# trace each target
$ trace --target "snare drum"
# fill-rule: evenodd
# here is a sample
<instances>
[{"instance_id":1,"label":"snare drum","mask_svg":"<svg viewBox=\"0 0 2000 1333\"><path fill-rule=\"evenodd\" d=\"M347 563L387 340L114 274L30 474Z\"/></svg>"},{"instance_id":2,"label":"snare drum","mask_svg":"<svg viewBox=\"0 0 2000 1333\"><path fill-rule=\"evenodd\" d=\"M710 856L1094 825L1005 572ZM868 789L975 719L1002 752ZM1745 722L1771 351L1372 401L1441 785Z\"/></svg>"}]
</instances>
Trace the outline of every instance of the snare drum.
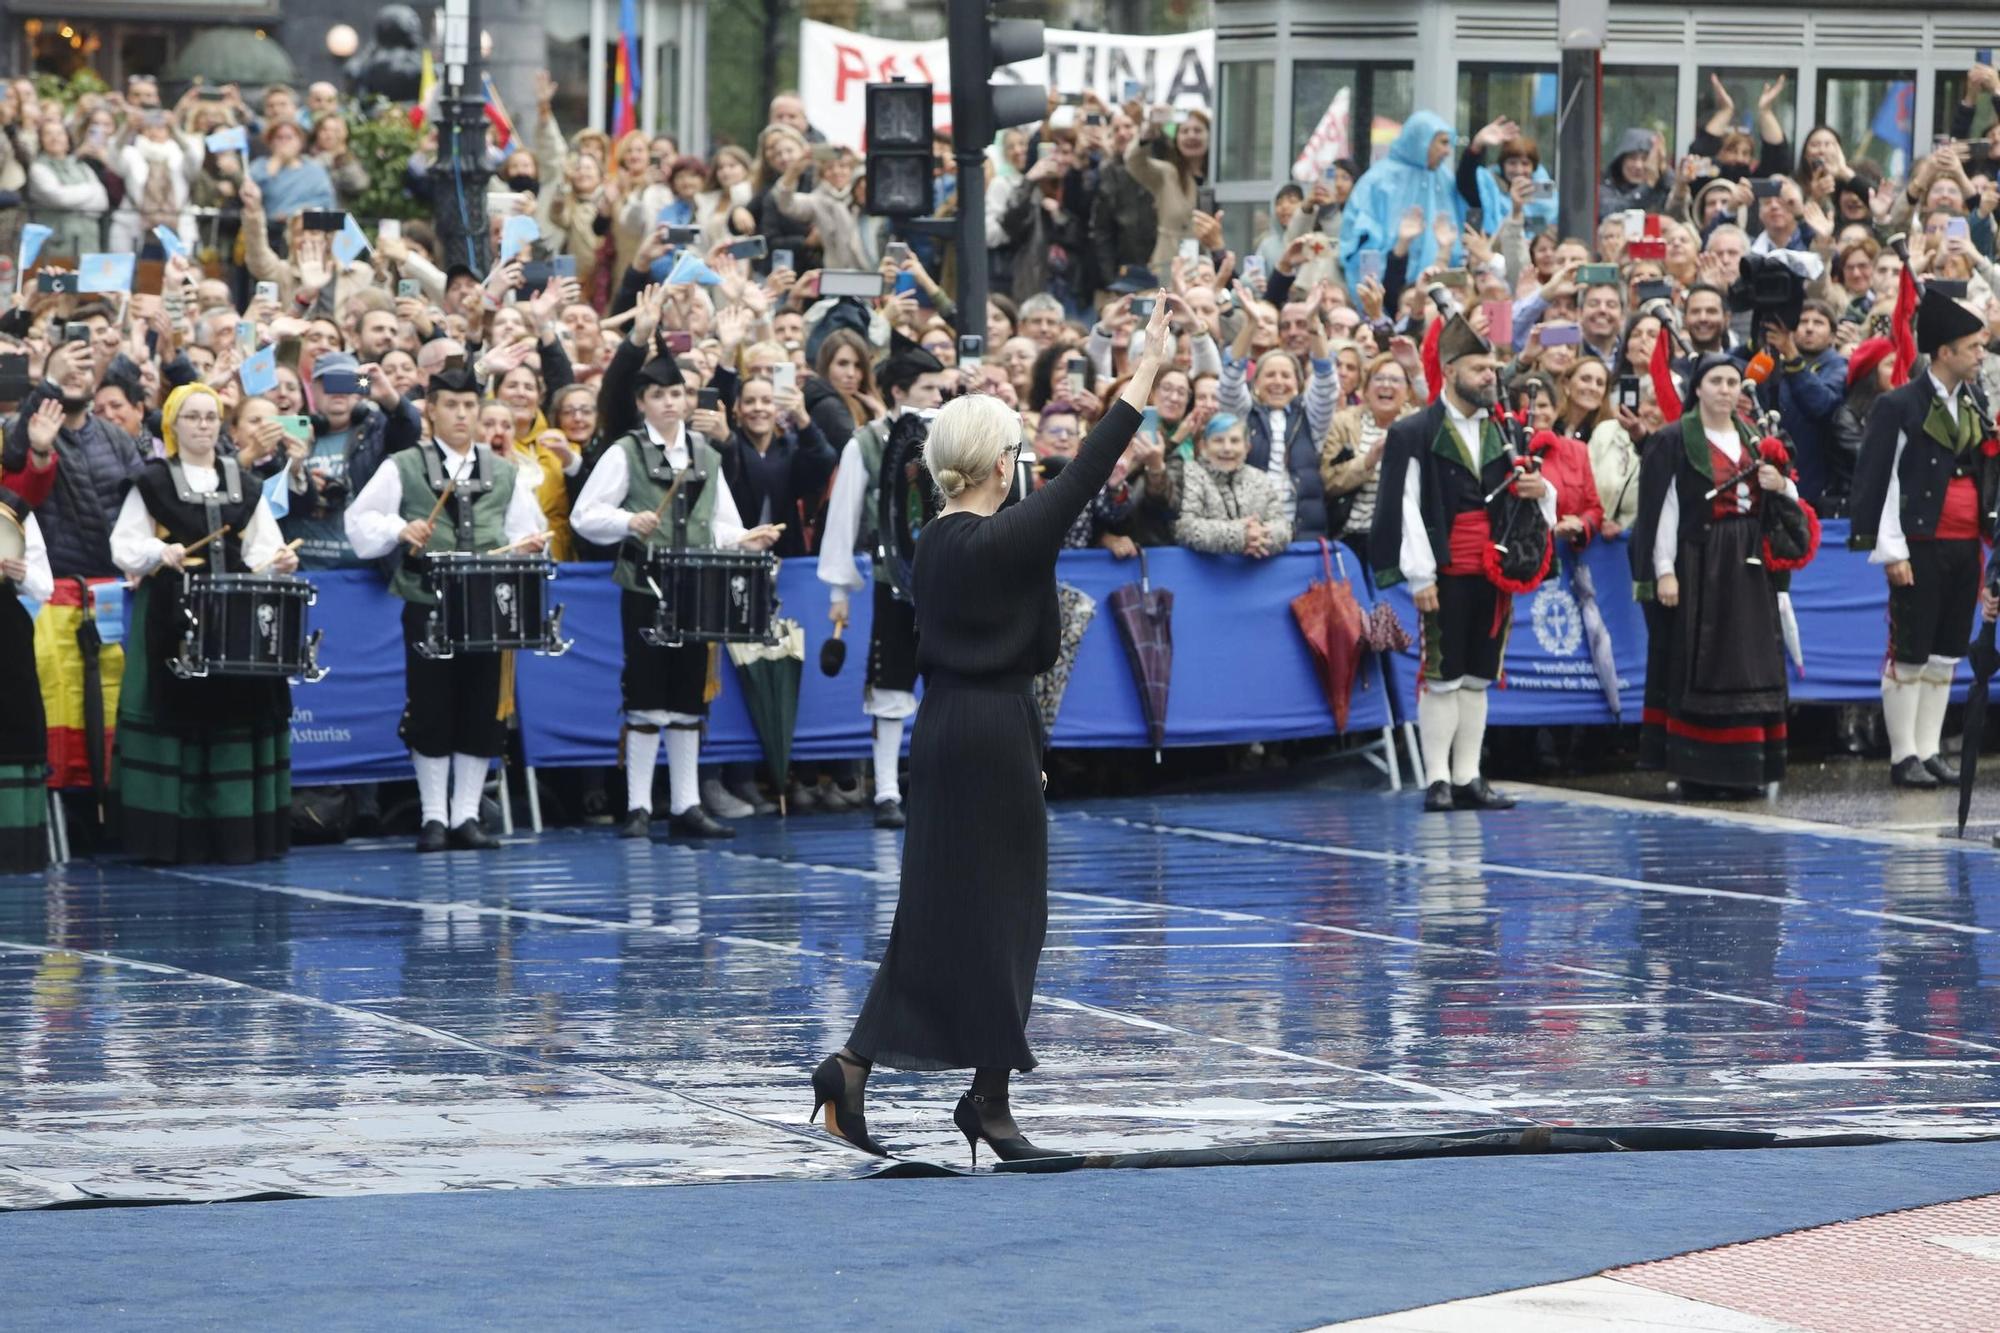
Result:
<instances>
[{"instance_id":1,"label":"snare drum","mask_svg":"<svg viewBox=\"0 0 2000 1333\"><path fill-rule=\"evenodd\" d=\"M312 684L327 674L316 660L323 631L306 632L307 610L316 602L316 591L311 583L285 576L189 573L185 577L181 607L184 623L180 652L166 664L181 680L221 676L297 678Z\"/></svg>"},{"instance_id":2,"label":"snare drum","mask_svg":"<svg viewBox=\"0 0 2000 1333\"><path fill-rule=\"evenodd\" d=\"M656 547L640 565L641 577L660 599L653 629L640 631L640 637L652 646L678 646L685 642L775 642L772 627L779 604L776 588L778 558L766 552L731 550L673 550Z\"/></svg>"},{"instance_id":3,"label":"snare drum","mask_svg":"<svg viewBox=\"0 0 2000 1333\"><path fill-rule=\"evenodd\" d=\"M433 659L450 659L458 653L489 653L523 649L547 656L561 656L572 644L560 637L561 605L548 609L547 584L557 576L555 563L541 556L491 556L449 551L427 557L426 583L439 600L429 615L425 639L416 650Z\"/></svg>"}]
</instances>

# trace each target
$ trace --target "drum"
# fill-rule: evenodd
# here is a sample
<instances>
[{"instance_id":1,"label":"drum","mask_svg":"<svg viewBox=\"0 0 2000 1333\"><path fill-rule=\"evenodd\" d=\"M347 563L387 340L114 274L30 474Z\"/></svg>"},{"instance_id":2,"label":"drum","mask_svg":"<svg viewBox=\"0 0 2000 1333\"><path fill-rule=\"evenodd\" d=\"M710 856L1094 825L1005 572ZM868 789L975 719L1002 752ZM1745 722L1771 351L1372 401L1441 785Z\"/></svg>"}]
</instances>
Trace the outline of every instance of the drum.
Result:
<instances>
[{"instance_id":1,"label":"drum","mask_svg":"<svg viewBox=\"0 0 2000 1333\"><path fill-rule=\"evenodd\" d=\"M678 646L685 642L775 642L772 626L779 608L776 587L778 558L770 553L734 550L676 550L653 548L640 563L641 577L660 600L653 628L640 630L640 637L651 646Z\"/></svg>"},{"instance_id":2,"label":"drum","mask_svg":"<svg viewBox=\"0 0 2000 1333\"><path fill-rule=\"evenodd\" d=\"M323 678L327 671L316 662L323 631L306 632L307 610L316 602L316 591L311 583L288 576L188 573L181 607L184 623L180 653L166 664L182 680L213 676L286 677L313 683Z\"/></svg>"},{"instance_id":3,"label":"drum","mask_svg":"<svg viewBox=\"0 0 2000 1333\"><path fill-rule=\"evenodd\" d=\"M479 654L523 649L547 656L561 656L572 644L560 637L561 605L548 609L547 584L557 576L555 563L541 556L490 556L450 551L427 558L426 583L439 600L429 616L425 640L416 649L427 657L445 661L462 652Z\"/></svg>"},{"instance_id":4,"label":"drum","mask_svg":"<svg viewBox=\"0 0 2000 1333\"><path fill-rule=\"evenodd\" d=\"M26 542L23 519L6 504L0 502L0 560L26 559Z\"/></svg>"}]
</instances>

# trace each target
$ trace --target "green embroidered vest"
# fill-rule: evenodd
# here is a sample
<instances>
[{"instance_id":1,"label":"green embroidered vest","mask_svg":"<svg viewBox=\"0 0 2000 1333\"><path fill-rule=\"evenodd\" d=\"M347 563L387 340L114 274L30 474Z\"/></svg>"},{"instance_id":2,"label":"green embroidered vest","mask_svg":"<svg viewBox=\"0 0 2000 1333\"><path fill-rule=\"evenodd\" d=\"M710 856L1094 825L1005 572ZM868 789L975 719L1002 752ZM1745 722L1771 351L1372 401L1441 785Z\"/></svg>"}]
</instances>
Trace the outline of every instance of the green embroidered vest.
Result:
<instances>
[{"instance_id":1,"label":"green embroidered vest","mask_svg":"<svg viewBox=\"0 0 2000 1333\"><path fill-rule=\"evenodd\" d=\"M452 498L438 510L424 554L455 551L485 552L506 544L504 521L519 473L514 465L493 455L487 445L475 445L475 465L455 486ZM401 487L400 515L406 522L426 519L447 482L438 446L429 442L417 448L398 451L390 462L397 468ZM420 570L407 558L401 560L390 584L391 591L408 602L429 606L438 602L426 586ZM398 553L407 557L407 546L399 544Z\"/></svg>"},{"instance_id":2,"label":"green embroidered vest","mask_svg":"<svg viewBox=\"0 0 2000 1333\"><path fill-rule=\"evenodd\" d=\"M658 512L675 473L662 447L654 443L644 426L620 439L617 447L624 453L628 480L622 508L628 512ZM707 479L687 515L686 543L690 549L713 547L713 520L721 468L721 455L698 434L690 431L687 436L692 468ZM678 494L673 506L661 515L661 525L643 539L630 535L621 543L613 574L614 583L630 592L651 593L635 562L636 547L663 548L673 544L675 512L684 502Z\"/></svg>"}]
</instances>

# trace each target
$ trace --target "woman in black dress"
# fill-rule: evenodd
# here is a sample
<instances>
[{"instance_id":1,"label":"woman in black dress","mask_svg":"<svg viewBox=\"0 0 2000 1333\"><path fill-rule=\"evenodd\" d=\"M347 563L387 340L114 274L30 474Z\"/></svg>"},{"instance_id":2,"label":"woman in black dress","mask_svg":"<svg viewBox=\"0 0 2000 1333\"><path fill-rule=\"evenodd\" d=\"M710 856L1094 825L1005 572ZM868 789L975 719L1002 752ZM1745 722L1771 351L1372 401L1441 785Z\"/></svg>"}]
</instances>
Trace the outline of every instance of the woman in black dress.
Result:
<instances>
[{"instance_id":1,"label":"woman in black dress","mask_svg":"<svg viewBox=\"0 0 2000 1333\"><path fill-rule=\"evenodd\" d=\"M1037 1149L1021 1136L1007 1107L1009 1071L1035 1067L1025 1033L1047 918L1047 832L1040 771L1046 739L1031 682L1057 659L1061 626L1054 566L1066 531L1107 481L1136 429L1161 364L1170 310L1189 315L1178 299L1162 295L1125 391L1060 475L1019 504L998 512L1012 484L1023 434L1020 418L996 398L976 394L948 403L930 425L925 462L948 504L918 543L913 577L923 695L912 736L910 798L897 913L882 964L848 1043L814 1070L815 1118L825 1105L827 1131L876 1154L888 1155L868 1134L861 1102L872 1063L908 1070L975 1069L974 1079L953 1117L975 1154L981 1138L1003 1159L1061 1155Z\"/></svg>"}]
</instances>

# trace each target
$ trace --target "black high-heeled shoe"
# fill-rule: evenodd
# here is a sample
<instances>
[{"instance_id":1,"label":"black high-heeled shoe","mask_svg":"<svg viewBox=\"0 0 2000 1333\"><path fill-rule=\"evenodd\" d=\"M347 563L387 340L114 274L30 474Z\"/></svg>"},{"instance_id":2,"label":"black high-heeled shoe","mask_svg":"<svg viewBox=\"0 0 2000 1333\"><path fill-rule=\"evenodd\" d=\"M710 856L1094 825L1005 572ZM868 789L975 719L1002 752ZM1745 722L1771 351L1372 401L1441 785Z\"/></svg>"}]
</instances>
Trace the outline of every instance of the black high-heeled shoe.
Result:
<instances>
[{"instance_id":1,"label":"black high-heeled shoe","mask_svg":"<svg viewBox=\"0 0 2000 1333\"><path fill-rule=\"evenodd\" d=\"M980 1113L982 1107L1006 1108L1008 1100L1005 1096L990 1096L968 1093L962 1095L955 1108L953 1118L955 1125L966 1138L971 1151L973 1169L977 1167L977 1143L983 1139L995 1155L1004 1161L1012 1161L1063 1157L1073 1155L1062 1151L1039 1148L1024 1136L996 1137L984 1128Z\"/></svg>"},{"instance_id":2,"label":"black high-heeled shoe","mask_svg":"<svg viewBox=\"0 0 2000 1333\"><path fill-rule=\"evenodd\" d=\"M858 1112L850 1113L843 1109L845 1075L838 1056L828 1056L813 1072L811 1080L816 1100L809 1122L820 1118L821 1108L825 1107L824 1127L829 1134L846 1141L875 1156L888 1157L889 1151L869 1136L864 1115Z\"/></svg>"}]
</instances>

